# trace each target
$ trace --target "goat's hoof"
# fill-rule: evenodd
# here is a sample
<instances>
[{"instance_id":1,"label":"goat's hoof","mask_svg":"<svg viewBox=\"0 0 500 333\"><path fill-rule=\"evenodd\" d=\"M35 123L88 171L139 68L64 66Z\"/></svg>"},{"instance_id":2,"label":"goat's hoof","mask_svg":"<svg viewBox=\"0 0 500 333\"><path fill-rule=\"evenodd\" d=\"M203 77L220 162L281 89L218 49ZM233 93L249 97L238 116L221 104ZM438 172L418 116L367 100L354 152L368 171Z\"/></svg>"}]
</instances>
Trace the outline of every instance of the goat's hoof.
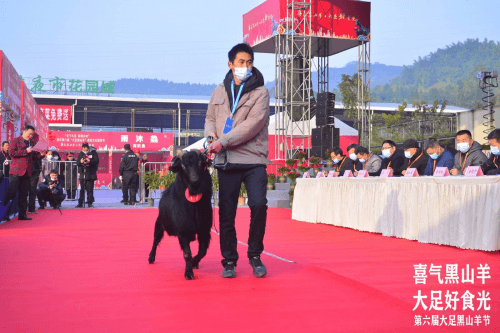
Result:
<instances>
[{"instance_id":1,"label":"goat's hoof","mask_svg":"<svg viewBox=\"0 0 500 333\"><path fill-rule=\"evenodd\" d=\"M192 268L195 269L199 269L199 263L195 262L192 262Z\"/></svg>"},{"instance_id":2,"label":"goat's hoof","mask_svg":"<svg viewBox=\"0 0 500 333\"><path fill-rule=\"evenodd\" d=\"M149 264L153 264L155 262L155 258L151 258L151 256L148 260Z\"/></svg>"},{"instance_id":3,"label":"goat's hoof","mask_svg":"<svg viewBox=\"0 0 500 333\"><path fill-rule=\"evenodd\" d=\"M194 274L191 270L191 272L188 272L186 271L184 275L186 280L194 280Z\"/></svg>"}]
</instances>

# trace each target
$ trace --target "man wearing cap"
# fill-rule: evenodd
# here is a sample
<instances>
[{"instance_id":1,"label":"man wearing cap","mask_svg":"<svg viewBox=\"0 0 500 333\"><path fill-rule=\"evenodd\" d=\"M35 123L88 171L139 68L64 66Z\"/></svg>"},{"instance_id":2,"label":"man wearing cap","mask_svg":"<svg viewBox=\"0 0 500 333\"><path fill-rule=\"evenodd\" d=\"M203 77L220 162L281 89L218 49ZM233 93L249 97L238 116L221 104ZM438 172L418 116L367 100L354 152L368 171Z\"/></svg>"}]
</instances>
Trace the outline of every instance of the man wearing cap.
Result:
<instances>
[{"instance_id":1,"label":"man wearing cap","mask_svg":"<svg viewBox=\"0 0 500 333\"><path fill-rule=\"evenodd\" d=\"M402 172L401 172L404 177L408 168L415 168L420 176L424 175L425 170L427 166L429 156L420 148L418 142L413 139L408 139L403 143L403 147L405 156L405 161L402 168Z\"/></svg>"},{"instance_id":2,"label":"man wearing cap","mask_svg":"<svg viewBox=\"0 0 500 333\"><path fill-rule=\"evenodd\" d=\"M82 150L79 154L77 160L78 171L80 175L80 196L76 208L83 208L83 204L85 199L85 192L87 192L87 196L88 208L92 208L92 205L94 201L94 197L93 193L94 183L97 178L98 158L96 150L90 151L89 146L86 142L82 144Z\"/></svg>"},{"instance_id":3,"label":"man wearing cap","mask_svg":"<svg viewBox=\"0 0 500 333\"><path fill-rule=\"evenodd\" d=\"M137 175L139 159L135 153L131 149L130 144L125 144L124 147L125 153L122 157L119 170L122 182L123 202L126 205L135 205L136 201L136 186L138 175ZM130 189L130 198L129 195L129 187Z\"/></svg>"}]
</instances>

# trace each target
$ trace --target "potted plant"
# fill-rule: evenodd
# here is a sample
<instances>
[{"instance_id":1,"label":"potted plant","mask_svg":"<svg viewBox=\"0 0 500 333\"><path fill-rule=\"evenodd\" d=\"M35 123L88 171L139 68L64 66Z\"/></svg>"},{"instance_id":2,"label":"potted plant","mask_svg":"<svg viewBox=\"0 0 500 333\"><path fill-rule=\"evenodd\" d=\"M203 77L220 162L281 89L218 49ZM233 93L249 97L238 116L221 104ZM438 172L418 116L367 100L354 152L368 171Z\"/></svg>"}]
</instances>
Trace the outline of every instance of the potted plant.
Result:
<instances>
[{"instance_id":1,"label":"potted plant","mask_svg":"<svg viewBox=\"0 0 500 333\"><path fill-rule=\"evenodd\" d=\"M314 170L315 175L319 170L320 164L319 164L321 160L319 157L310 157L309 159L309 163Z\"/></svg>"},{"instance_id":2,"label":"potted plant","mask_svg":"<svg viewBox=\"0 0 500 333\"><path fill-rule=\"evenodd\" d=\"M290 203L290 207L292 207L293 201L294 192L294 188L290 188L289 191L289 197Z\"/></svg>"},{"instance_id":3,"label":"potted plant","mask_svg":"<svg viewBox=\"0 0 500 333\"><path fill-rule=\"evenodd\" d=\"M244 206L245 204L245 199L247 195L247 190L244 183L242 183L240 189L238 201L238 205L240 206Z\"/></svg>"},{"instance_id":4,"label":"potted plant","mask_svg":"<svg viewBox=\"0 0 500 333\"><path fill-rule=\"evenodd\" d=\"M327 149L325 153L326 165L327 168L332 168L333 166L333 161L331 156L331 152L330 149Z\"/></svg>"},{"instance_id":5,"label":"potted plant","mask_svg":"<svg viewBox=\"0 0 500 333\"><path fill-rule=\"evenodd\" d=\"M285 161L285 164L291 169L293 169L293 165L294 166L296 161L293 159L289 159Z\"/></svg>"},{"instance_id":6,"label":"potted plant","mask_svg":"<svg viewBox=\"0 0 500 333\"><path fill-rule=\"evenodd\" d=\"M144 173L144 182L149 185L148 188L150 191L150 196L148 199L148 207L150 207L154 206L154 197L156 197L156 191L158 190L159 184L160 174L153 171L149 171Z\"/></svg>"},{"instance_id":7,"label":"potted plant","mask_svg":"<svg viewBox=\"0 0 500 333\"><path fill-rule=\"evenodd\" d=\"M217 171L214 169L211 174L212 182L212 189L214 197L214 206L218 206L219 200L219 194L218 196L219 188L219 182L218 178Z\"/></svg>"},{"instance_id":8,"label":"potted plant","mask_svg":"<svg viewBox=\"0 0 500 333\"><path fill-rule=\"evenodd\" d=\"M295 154L297 159L297 167L301 166L303 163L304 157L305 159L306 154L303 150L299 151Z\"/></svg>"},{"instance_id":9,"label":"potted plant","mask_svg":"<svg viewBox=\"0 0 500 333\"><path fill-rule=\"evenodd\" d=\"M268 173L268 179L267 190L273 190L276 182L276 177L274 173L270 173L269 175Z\"/></svg>"},{"instance_id":10,"label":"potted plant","mask_svg":"<svg viewBox=\"0 0 500 333\"><path fill-rule=\"evenodd\" d=\"M300 174L294 171L290 171L287 175L291 182L290 188L293 189L295 188L296 183L296 179L301 176L300 175Z\"/></svg>"},{"instance_id":11,"label":"potted plant","mask_svg":"<svg viewBox=\"0 0 500 333\"><path fill-rule=\"evenodd\" d=\"M278 174L280 175L278 179L280 183L284 183L286 182L286 178L285 174L287 173L289 169L285 167L281 167L277 169Z\"/></svg>"}]
</instances>

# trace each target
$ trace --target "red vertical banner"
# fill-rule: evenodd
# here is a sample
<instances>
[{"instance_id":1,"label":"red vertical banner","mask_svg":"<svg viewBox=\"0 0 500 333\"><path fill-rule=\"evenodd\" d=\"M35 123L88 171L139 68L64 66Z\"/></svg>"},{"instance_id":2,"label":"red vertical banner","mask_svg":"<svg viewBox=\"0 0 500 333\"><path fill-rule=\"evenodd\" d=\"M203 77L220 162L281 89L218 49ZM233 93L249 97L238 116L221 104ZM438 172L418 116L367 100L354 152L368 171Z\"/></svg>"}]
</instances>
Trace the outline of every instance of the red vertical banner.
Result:
<instances>
[{"instance_id":1,"label":"red vertical banner","mask_svg":"<svg viewBox=\"0 0 500 333\"><path fill-rule=\"evenodd\" d=\"M14 126L13 121L10 121L10 120L6 122L6 132L7 136L6 137L6 141L10 141L9 142L13 141L14 137L15 137Z\"/></svg>"}]
</instances>

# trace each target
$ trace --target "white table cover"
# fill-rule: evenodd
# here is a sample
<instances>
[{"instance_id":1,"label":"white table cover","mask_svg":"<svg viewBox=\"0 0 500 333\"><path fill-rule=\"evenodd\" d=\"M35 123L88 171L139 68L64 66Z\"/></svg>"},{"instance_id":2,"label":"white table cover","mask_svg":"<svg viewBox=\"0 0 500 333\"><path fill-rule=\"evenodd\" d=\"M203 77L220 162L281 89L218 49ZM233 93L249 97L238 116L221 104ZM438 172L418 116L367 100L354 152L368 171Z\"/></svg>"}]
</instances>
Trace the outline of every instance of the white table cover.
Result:
<instances>
[{"instance_id":1,"label":"white table cover","mask_svg":"<svg viewBox=\"0 0 500 333\"><path fill-rule=\"evenodd\" d=\"M402 177L382 178L378 177L362 178L329 178L297 179L292 212L292 219L313 223L324 223L401 238L427 243L450 245L466 249L476 249L488 251L500 250L500 176L489 177L424 177L408 178Z\"/></svg>"}]
</instances>

